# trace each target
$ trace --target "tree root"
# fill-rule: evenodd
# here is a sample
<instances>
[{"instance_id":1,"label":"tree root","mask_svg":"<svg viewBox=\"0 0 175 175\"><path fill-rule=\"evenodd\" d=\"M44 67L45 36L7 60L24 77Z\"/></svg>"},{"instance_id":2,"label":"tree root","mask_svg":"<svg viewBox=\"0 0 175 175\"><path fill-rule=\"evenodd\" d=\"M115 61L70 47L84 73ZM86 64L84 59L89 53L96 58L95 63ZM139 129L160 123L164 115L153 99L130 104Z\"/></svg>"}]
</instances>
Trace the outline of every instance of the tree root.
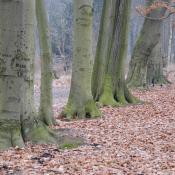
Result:
<instances>
[{"instance_id":1,"label":"tree root","mask_svg":"<svg viewBox=\"0 0 175 175\"><path fill-rule=\"evenodd\" d=\"M52 130L46 126L43 122L38 120L33 120L35 121L24 123L23 121L22 128L18 125L17 127L1 127L0 130L0 150L3 151L8 149L11 147L16 147L16 146L20 148L25 146L25 142L30 142L33 144L54 144L58 146L60 148L73 148L78 147L78 146L83 144L84 143L83 139L79 138L75 138L71 136L64 136L60 133L58 133Z\"/></svg>"},{"instance_id":2,"label":"tree root","mask_svg":"<svg viewBox=\"0 0 175 175\"><path fill-rule=\"evenodd\" d=\"M3 127L5 128L0 128L0 150L6 150L11 147L24 147L24 143L21 133L21 129L20 127L12 128L7 128Z\"/></svg>"},{"instance_id":3,"label":"tree root","mask_svg":"<svg viewBox=\"0 0 175 175\"><path fill-rule=\"evenodd\" d=\"M53 117L51 113L45 114L41 112L39 114L39 119L48 126L51 126L56 125L56 121Z\"/></svg>"},{"instance_id":4,"label":"tree root","mask_svg":"<svg viewBox=\"0 0 175 175\"><path fill-rule=\"evenodd\" d=\"M132 95L129 91L125 84L122 87L124 88L118 88L115 93L115 95L112 91L112 90L113 89L108 87L107 89L105 88L100 98L99 97L99 101L100 105L105 106L110 106L117 107L121 106L126 105L129 103L136 104L141 102L141 101Z\"/></svg>"},{"instance_id":5,"label":"tree root","mask_svg":"<svg viewBox=\"0 0 175 175\"><path fill-rule=\"evenodd\" d=\"M70 102L68 102L67 106L66 106L61 115L66 118L69 119L80 118L78 119L91 118L96 118L100 116L101 114L101 113L97 107L94 101L92 100L90 100L86 102L86 104L79 106L74 104Z\"/></svg>"},{"instance_id":6,"label":"tree root","mask_svg":"<svg viewBox=\"0 0 175 175\"><path fill-rule=\"evenodd\" d=\"M49 128L41 121L39 120L35 120L32 124L28 125L24 125L22 130L23 134L23 137L25 141L28 141L33 143L34 144L57 144L58 142L58 136Z\"/></svg>"}]
</instances>

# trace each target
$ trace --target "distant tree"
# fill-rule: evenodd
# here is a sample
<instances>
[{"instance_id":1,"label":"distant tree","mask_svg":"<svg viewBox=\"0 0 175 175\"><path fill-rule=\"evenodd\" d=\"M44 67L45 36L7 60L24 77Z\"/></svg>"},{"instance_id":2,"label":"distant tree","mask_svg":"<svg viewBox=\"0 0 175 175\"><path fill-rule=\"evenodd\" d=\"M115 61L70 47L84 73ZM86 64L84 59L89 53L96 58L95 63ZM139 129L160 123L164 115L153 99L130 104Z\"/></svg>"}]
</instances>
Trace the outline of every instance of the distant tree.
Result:
<instances>
[{"instance_id":1,"label":"distant tree","mask_svg":"<svg viewBox=\"0 0 175 175\"><path fill-rule=\"evenodd\" d=\"M100 116L100 113L93 99L93 97L91 91L91 81L93 61L92 58L92 30L93 8L93 1L91 0L74 0L73 9L74 18L73 21L74 25L73 32L73 58L72 75L71 86L68 103L63 112L63 116L64 115L68 118L72 118L77 116L79 118L91 117L92 118Z\"/></svg>"},{"instance_id":2,"label":"distant tree","mask_svg":"<svg viewBox=\"0 0 175 175\"><path fill-rule=\"evenodd\" d=\"M58 55L63 58L67 60L65 61L71 61L66 59L73 57L72 56L72 17L73 19L72 12L72 0L45 0L45 1L49 16L49 22L51 34L52 50L54 54Z\"/></svg>"},{"instance_id":3,"label":"distant tree","mask_svg":"<svg viewBox=\"0 0 175 175\"><path fill-rule=\"evenodd\" d=\"M53 53L65 59L65 62L71 63L72 61L72 51L73 53L72 47L73 49L72 42L72 31L73 23L72 25L73 19L73 12L72 14L73 8L73 1L71 0L45 0L49 16L49 23L51 31L51 35L52 49ZM103 4L103 0L94 0L93 3L94 16L93 19L93 51L95 52L98 37L99 23Z\"/></svg>"},{"instance_id":4,"label":"distant tree","mask_svg":"<svg viewBox=\"0 0 175 175\"><path fill-rule=\"evenodd\" d=\"M98 39L99 32L100 22L101 15L103 6L103 1L105 0L93 0L93 7L94 11L93 16L94 14L93 19L93 54L95 53Z\"/></svg>"},{"instance_id":5,"label":"distant tree","mask_svg":"<svg viewBox=\"0 0 175 175\"><path fill-rule=\"evenodd\" d=\"M128 30L130 10L130 6L131 0L104 0L103 10L101 19L101 23L97 48L94 67L93 71L92 88L94 99L104 105L110 105L114 106L122 104L132 103L137 100L131 95L126 86L124 76L124 64L127 54L127 46Z\"/></svg>"},{"instance_id":6,"label":"distant tree","mask_svg":"<svg viewBox=\"0 0 175 175\"><path fill-rule=\"evenodd\" d=\"M36 14L38 27L39 35L40 46L41 64L41 85L40 90L41 96L40 94L40 99L39 116L42 121L47 125L52 125L54 122L52 104L52 89L53 69L53 65L52 56L51 45L49 29L48 25L46 9L45 8L45 4L44 0L36 0Z\"/></svg>"},{"instance_id":7,"label":"distant tree","mask_svg":"<svg viewBox=\"0 0 175 175\"><path fill-rule=\"evenodd\" d=\"M131 10L130 21L129 25L130 23L129 37L128 42L128 46L129 56L132 54L135 44L136 40L141 29L143 24L144 18L138 14L137 10L136 12L136 7L139 5L143 5L145 4L145 0L133 0L135 1L131 1ZM129 57L127 58L131 59Z\"/></svg>"},{"instance_id":8,"label":"distant tree","mask_svg":"<svg viewBox=\"0 0 175 175\"><path fill-rule=\"evenodd\" d=\"M158 19L160 18L165 16L166 8L158 8L153 10L149 12L148 18L146 17L141 31L136 43L131 59L129 69L127 80L128 84L128 86L135 87L139 87L137 86L144 87L148 85L148 84L155 83L163 83L167 82L163 74L163 63L162 44L161 40L162 34L163 20ZM146 2L148 7L156 1L154 0L150 0ZM168 0L164 0L165 2L169 2Z\"/></svg>"}]
</instances>

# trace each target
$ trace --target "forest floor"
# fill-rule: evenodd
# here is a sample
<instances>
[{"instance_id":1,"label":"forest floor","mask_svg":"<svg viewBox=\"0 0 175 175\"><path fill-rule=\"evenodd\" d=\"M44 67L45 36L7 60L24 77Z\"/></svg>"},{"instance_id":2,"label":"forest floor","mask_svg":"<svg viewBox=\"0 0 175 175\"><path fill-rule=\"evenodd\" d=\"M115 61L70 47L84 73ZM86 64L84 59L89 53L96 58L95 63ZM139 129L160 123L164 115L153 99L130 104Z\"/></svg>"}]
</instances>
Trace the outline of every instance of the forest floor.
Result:
<instances>
[{"instance_id":1,"label":"forest floor","mask_svg":"<svg viewBox=\"0 0 175 175\"><path fill-rule=\"evenodd\" d=\"M139 105L130 105L118 108L106 107L102 108L101 110L103 114L102 117L92 120L83 120L67 122L65 121L60 121L58 115L62 107L66 102L67 94L64 96L65 92L62 92L63 99L55 100L54 109L57 120L59 125L54 127L55 129L66 128L75 135L83 137L85 140L86 144L74 149L59 149L55 146L47 145L34 146L28 145L23 149L15 148L4 152L0 152L0 175L15 175L57 175L61 174L66 175L175 175L175 84L163 86L162 89L160 86L152 87L148 90L137 90L133 91L133 94L145 102L145 104ZM68 92L68 88L61 88L62 90ZM175 83L174 73L171 78ZM59 103L57 107L56 103Z\"/></svg>"}]
</instances>

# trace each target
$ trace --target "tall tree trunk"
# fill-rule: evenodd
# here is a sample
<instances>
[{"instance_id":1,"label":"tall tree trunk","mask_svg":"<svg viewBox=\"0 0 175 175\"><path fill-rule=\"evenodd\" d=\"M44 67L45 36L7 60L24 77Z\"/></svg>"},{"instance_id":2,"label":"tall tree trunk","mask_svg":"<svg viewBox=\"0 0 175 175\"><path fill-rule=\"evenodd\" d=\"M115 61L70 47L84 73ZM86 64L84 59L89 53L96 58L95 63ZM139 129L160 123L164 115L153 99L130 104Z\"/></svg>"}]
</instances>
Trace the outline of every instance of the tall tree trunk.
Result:
<instances>
[{"instance_id":1,"label":"tall tree trunk","mask_svg":"<svg viewBox=\"0 0 175 175\"><path fill-rule=\"evenodd\" d=\"M36 0L36 13L38 26L40 45L41 65L41 85L40 89L41 93L40 97L40 101L39 116L42 121L46 124L48 125L52 125L54 122L52 104L52 90L53 66L51 49L51 45L49 32L49 28L48 24L47 15L45 7L44 0Z\"/></svg>"},{"instance_id":2,"label":"tall tree trunk","mask_svg":"<svg viewBox=\"0 0 175 175\"><path fill-rule=\"evenodd\" d=\"M169 25L170 25L169 28L170 32L169 30L169 35L168 48L168 65L172 62L171 57L172 50L173 36L173 18L174 17L170 16L170 20Z\"/></svg>"},{"instance_id":3,"label":"tall tree trunk","mask_svg":"<svg viewBox=\"0 0 175 175\"><path fill-rule=\"evenodd\" d=\"M12 146L24 146L24 141L31 141L34 143L56 143L55 136L45 125L36 118L36 114L34 106L34 50L35 52L34 43L34 26L35 2L33 1L22 0L14 1L8 1L0 0L0 68L0 136L0 149L6 149Z\"/></svg>"},{"instance_id":4,"label":"tall tree trunk","mask_svg":"<svg viewBox=\"0 0 175 175\"><path fill-rule=\"evenodd\" d=\"M126 86L124 78L124 62L126 58L127 48L128 29L130 9L130 0L105 0L104 3L103 12L101 20L101 26L99 36L95 61L93 72L93 78L92 85L93 83L92 89L95 100L100 102L103 105L110 105L115 106L119 104L123 104L135 102L136 99L130 94Z\"/></svg>"},{"instance_id":5,"label":"tall tree trunk","mask_svg":"<svg viewBox=\"0 0 175 175\"><path fill-rule=\"evenodd\" d=\"M107 81L106 75L108 62L109 60L111 45L112 45L113 29L111 26L113 26L114 20L114 14L113 14L115 6L114 7L115 3L113 0L104 0L103 8L102 12L100 28L99 32L99 36L97 45L96 54L93 70L92 81L92 92L95 100L98 101L99 101L101 94L104 88L104 81ZM114 99L113 100L113 95L111 87L106 86L106 91L108 91L108 102L109 100L111 104L116 103Z\"/></svg>"},{"instance_id":6,"label":"tall tree trunk","mask_svg":"<svg viewBox=\"0 0 175 175\"><path fill-rule=\"evenodd\" d=\"M128 86L135 87L142 87L147 86L148 82L146 81L151 78L149 78L150 72L148 72L148 65L152 57L155 48L157 50L159 43L160 45L160 40L162 33L162 29L163 21L161 20L151 20L146 18L144 22L143 27L136 43L131 59L129 67L128 77L127 78ZM153 18L159 18L164 15L166 10L164 9L159 9L152 12L151 12L149 16ZM156 0L149 0L147 3L148 6L154 2ZM162 54L161 56L156 58L157 59L162 59ZM156 68L155 66L152 67ZM159 71L162 72L163 70ZM162 75L158 76L161 77L161 76ZM156 62L151 62L154 63Z\"/></svg>"},{"instance_id":7,"label":"tall tree trunk","mask_svg":"<svg viewBox=\"0 0 175 175\"><path fill-rule=\"evenodd\" d=\"M152 85L157 84L160 83L158 84L166 83L165 80L163 73L163 57L161 43L162 45L161 41L161 39L157 45L156 43L156 45L152 51L150 57L148 61L147 74L147 84L149 85L154 84Z\"/></svg>"},{"instance_id":8,"label":"tall tree trunk","mask_svg":"<svg viewBox=\"0 0 175 175\"><path fill-rule=\"evenodd\" d=\"M72 75L71 86L68 103L63 113L66 117L71 118L75 116L78 116L79 118L90 117L96 117L100 115L100 113L95 104L91 91L91 87L92 65L93 64L92 57L92 28L93 6L92 8L93 1L91 0L74 0L74 22L73 45L73 58Z\"/></svg>"}]
</instances>

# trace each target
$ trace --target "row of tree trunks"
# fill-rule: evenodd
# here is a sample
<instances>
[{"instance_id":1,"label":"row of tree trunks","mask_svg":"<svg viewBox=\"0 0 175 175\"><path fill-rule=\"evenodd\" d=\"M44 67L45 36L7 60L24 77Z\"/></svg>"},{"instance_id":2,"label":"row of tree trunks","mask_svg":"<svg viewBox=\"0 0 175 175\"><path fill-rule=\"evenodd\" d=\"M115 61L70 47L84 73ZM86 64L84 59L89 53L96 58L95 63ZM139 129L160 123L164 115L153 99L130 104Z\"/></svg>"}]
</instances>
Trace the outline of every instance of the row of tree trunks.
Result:
<instances>
[{"instance_id":1,"label":"row of tree trunks","mask_svg":"<svg viewBox=\"0 0 175 175\"><path fill-rule=\"evenodd\" d=\"M101 21L101 26L97 48L96 56L94 65L92 83L92 89L93 95L95 100L99 102L103 105L110 105L115 106L123 104L132 103L137 101L130 93L127 88L124 78L124 62L126 58L127 52L127 46L128 28L130 9L131 4L130 0L105 0L104 3Z\"/></svg>"},{"instance_id":2,"label":"row of tree trunks","mask_svg":"<svg viewBox=\"0 0 175 175\"><path fill-rule=\"evenodd\" d=\"M55 134L46 127L42 122L38 120L34 106L34 55L35 51L34 42L35 5L35 1L28 1L20 0L8 1L0 0L0 68L0 149L6 149L12 146L24 146L24 141L30 141L34 143L57 143Z\"/></svg>"},{"instance_id":3,"label":"row of tree trunks","mask_svg":"<svg viewBox=\"0 0 175 175\"><path fill-rule=\"evenodd\" d=\"M51 125L54 123L52 107L52 58L46 13L43 0L32 1L20 0L8 1L0 0L0 15L1 19L0 24L0 149L5 149L12 146L24 146L25 141L30 141L34 143L58 143L59 139L46 125ZM131 95L126 85L124 77L124 64L127 53L127 47L128 29L131 0L104 0L104 5L101 19L101 23L98 43L93 71L92 44L92 36L93 0L74 0L74 21L73 44L73 59L71 88L67 105L62 114L68 118L83 118L87 117L94 118L102 115L96 105L96 101L103 105L107 105L116 106L125 104L139 102L136 98ZM140 86L144 86L145 83L150 82L154 79L161 82L163 78L163 62L161 55L161 31L162 21L153 21L146 18L139 38L136 44L130 65L130 69L128 78L129 85ZM36 10L41 51L41 92L39 116L37 114L34 105L34 28L35 10ZM150 17L158 17L164 15L166 9L160 9L151 13ZM154 1L150 0L148 5Z\"/></svg>"}]
</instances>

